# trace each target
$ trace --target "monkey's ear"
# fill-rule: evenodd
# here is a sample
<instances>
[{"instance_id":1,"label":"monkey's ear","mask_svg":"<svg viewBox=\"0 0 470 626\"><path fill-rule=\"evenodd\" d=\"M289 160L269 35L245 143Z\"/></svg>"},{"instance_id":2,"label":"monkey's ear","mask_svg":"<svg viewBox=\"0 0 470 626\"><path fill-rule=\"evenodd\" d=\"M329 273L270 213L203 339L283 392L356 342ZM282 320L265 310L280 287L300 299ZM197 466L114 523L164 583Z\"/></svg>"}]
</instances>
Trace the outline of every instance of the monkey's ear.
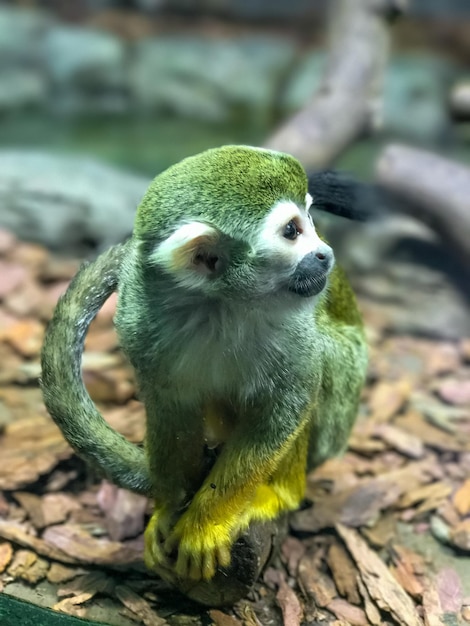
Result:
<instances>
[{"instance_id":1,"label":"monkey's ear","mask_svg":"<svg viewBox=\"0 0 470 626\"><path fill-rule=\"evenodd\" d=\"M222 271L226 254L224 250L223 234L217 229L201 222L191 222L180 227L169 237L161 243L151 255L151 260L157 263L173 274L182 276L191 273L201 276L211 276L216 275Z\"/></svg>"}]
</instances>

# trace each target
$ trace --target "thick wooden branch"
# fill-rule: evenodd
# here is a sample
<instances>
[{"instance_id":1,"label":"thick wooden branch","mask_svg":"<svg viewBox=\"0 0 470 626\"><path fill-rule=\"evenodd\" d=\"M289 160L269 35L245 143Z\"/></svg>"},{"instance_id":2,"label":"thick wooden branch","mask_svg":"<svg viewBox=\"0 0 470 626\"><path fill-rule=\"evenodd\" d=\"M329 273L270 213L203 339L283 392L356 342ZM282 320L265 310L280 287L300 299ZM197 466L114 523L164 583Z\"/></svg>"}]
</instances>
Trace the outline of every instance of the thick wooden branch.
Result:
<instances>
[{"instance_id":1,"label":"thick wooden branch","mask_svg":"<svg viewBox=\"0 0 470 626\"><path fill-rule=\"evenodd\" d=\"M329 48L325 71L320 87L309 104L289 120L266 141L266 147L288 152L297 157L309 171L328 166L354 140L379 125L381 120L381 102L383 75L389 52L389 36L388 25L392 18L403 11L407 0L332 0L330 9Z\"/></svg>"},{"instance_id":2,"label":"thick wooden branch","mask_svg":"<svg viewBox=\"0 0 470 626\"><path fill-rule=\"evenodd\" d=\"M470 168L425 151L399 145L392 145L387 148L379 159L377 167L377 177L380 184L404 202L401 206L403 210L430 226L442 239L449 254L455 254L464 267L470 267Z\"/></svg>"}]
</instances>

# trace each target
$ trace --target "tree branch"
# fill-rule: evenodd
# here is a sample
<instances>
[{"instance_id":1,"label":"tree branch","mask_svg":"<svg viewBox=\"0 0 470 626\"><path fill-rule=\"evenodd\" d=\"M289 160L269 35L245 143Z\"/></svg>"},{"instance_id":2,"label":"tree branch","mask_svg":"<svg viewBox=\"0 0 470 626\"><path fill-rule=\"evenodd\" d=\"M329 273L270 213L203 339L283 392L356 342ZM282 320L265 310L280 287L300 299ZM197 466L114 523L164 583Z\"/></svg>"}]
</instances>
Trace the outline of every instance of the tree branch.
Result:
<instances>
[{"instance_id":1,"label":"tree branch","mask_svg":"<svg viewBox=\"0 0 470 626\"><path fill-rule=\"evenodd\" d=\"M430 226L441 238L450 254L454 254L465 267L470 267L470 168L425 151L399 145L388 146L379 159L377 167L377 177L380 184L404 202L401 209Z\"/></svg>"},{"instance_id":2,"label":"tree branch","mask_svg":"<svg viewBox=\"0 0 470 626\"><path fill-rule=\"evenodd\" d=\"M383 75L389 52L389 40L388 23L405 9L407 0L332 0L329 21L329 49L325 71L320 87L309 104L289 120L266 141L266 147L291 153L299 159L308 170L326 167L353 141L368 131L381 125L381 102Z\"/></svg>"}]
</instances>

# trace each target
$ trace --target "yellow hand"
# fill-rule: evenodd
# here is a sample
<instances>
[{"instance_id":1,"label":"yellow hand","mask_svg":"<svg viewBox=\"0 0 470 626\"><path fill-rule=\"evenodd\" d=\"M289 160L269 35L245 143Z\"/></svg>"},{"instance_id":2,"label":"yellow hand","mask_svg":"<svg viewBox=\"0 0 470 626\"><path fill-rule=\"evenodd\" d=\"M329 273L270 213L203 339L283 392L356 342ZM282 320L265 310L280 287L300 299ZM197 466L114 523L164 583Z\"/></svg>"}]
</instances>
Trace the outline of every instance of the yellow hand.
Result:
<instances>
[{"instance_id":1,"label":"yellow hand","mask_svg":"<svg viewBox=\"0 0 470 626\"><path fill-rule=\"evenodd\" d=\"M157 573L164 579L173 582L175 578L173 571L174 565L165 550L164 545L170 533L171 527L171 517L164 508L155 507L154 511L145 531L144 536L144 560L147 567Z\"/></svg>"}]
</instances>

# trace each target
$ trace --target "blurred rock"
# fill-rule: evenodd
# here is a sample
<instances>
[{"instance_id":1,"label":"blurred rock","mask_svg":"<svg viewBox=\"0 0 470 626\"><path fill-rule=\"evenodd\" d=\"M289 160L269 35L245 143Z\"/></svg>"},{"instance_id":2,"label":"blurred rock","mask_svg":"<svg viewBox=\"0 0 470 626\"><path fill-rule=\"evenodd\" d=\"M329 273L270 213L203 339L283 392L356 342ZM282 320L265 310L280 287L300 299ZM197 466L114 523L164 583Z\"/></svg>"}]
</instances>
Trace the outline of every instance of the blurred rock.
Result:
<instances>
[{"instance_id":1,"label":"blurred rock","mask_svg":"<svg viewBox=\"0 0 470 626\"><path fill-rule=\"evenodd\" d=\"M431 142L442 139L449 130L450 124L447 112L448 106L448 92L457 72L450 62L441 59L416 55L394 56L386 74L384 88L384 118L383 123L384 131L395 136L403 137L410 141Z\"/></svg>"},{"instance_id":2,"label":"blurred rock","mask_svg":"<svg viewBox=\"0 0 470 626\"><path fill-rule=\"evenodd\" d=\"M69 255L82 255L103 249L128 237L131 233L136 209L149 182L146 178L133 175L105 165L91 159L35 152L0 150L0 225L11 230L21 239L38 242Z\"/></svg>"},{"instance_id":3,"label":"blurred rock","mask_svg":"<svg viewBox=\"0 0 470 626\"><path fill-rule=\"evenodd\" d=\"M287 37L266 34L219 36L174 33L144 38L151 24L149 18L126 18L124 12L105 12L89 22L94 26L72 26L55 22L46 12L0 7L0 112L27 107L40 107L59 114L82 115L137 113L168 113L215 122L237 120L249 116L254 122L270 120L275 114L289 115L306 104L320 84L325 54L310 50L300 57L298 45ZM447 97L456 73L450 61L411 54L394 58L386 74L384 101L384 130L392 135L422 142L432 142L444 138L449 130ZM308 12L307 1L264 3L245 0L206 0L201 7L189 0L182 0L177 6L182 12L198 10L236 15L241 19L254 19L264 13L276 18ZM148 0L145 5L149 11L158 10L160 3ZM164 1L160 8L170 8Z\"/></svg>"},{"instance_id":4,"label":"blurred rock","mask_svg":"<svg viewBox=\"0 0 470 626\"><path fill-rule=\"evenodd\" d=\"M441 0L413 0L409 6L410 13L422 16L442 17L457 16L470 16L470 6L467 0L445 0L445 3Z\"/></svg>"},{"instance_id":5,"label":"blurred rock","mask_svg":"<svg viewBox=\"0 0 470 626\"><path fill-rule=\"evenodd\" d=\"M124 82L124 65L125 53L123 44L118 38L107 33L85 28L60 26L53 29L46 36L43 43L43 57L48 73L53 81L58 85L75 83L92 87L98 87L103 84L110 87L122 86Z\"/></svg>"},{"instance_id":6,"label":"blurred rock","mask_svg":"<svg viewBox=\"0 0 470 626\"><path fill-rule=\"evenodd\" d=\"M238 18L251 20L256 19L266 20L267 19L282 19L297 18L307 16L311 11L313 3L315 6L316 11L321 10L324 1L318 0L314 3L309 0L290 0L287 2L284 0L270 0L270 3L263 0L228 0L216 2L212 1L206 4L215 4L222 5L223 9L229 14Z\"/></svg>"},{"instance_id":7,"label":"blurred rock","mask_svg":"<svg viewBox=\"0 0 470 626\"><path fill-rule=\"evenodd\" d=\"M126 45L118 38L108 33L86 28L61 26L50 30L44 39L42 46L42 55L45 71L52 83L54 91L50 106L56 110L75 113L121 110L126 108L127 99L125 94L127 86L126 59Z\"/></svg>"},{"instance_id":8,"label":"blurred rock","mask_svg":"<svg viewBox=\"0 0 470 626\"><path fill-rule=\"evenodd\" d=\"M285 75L294 61L296 49L293 43L283 38L252 36L224 39L213 39L175 35L149 39L139 42L136 46L135 59L130 71L134 100L141 109L149 111L168 111L181 115L214 121L226 120L243 113L264 118L272 112L278 90Z\"/></svg>"},{"instance_id":9,"label":"blurred rock","mask_svg":"<svg viewBox=\"0 0 470 626\"><path fill-rule=\"evenodd\" d=\"M40 11L3 6L0 6L0 65L7 66L22 64L37 64L40 50L41 39L49 27L53 24L53 20L45 13Z\"/></svg>"},{"instance_id":10,"label":"blurred rock","mask_svg":"<svg viewBox=\"0 0 470 626\"><path fill-rule=\"evenodd\" d=\"M46 78L38 72L27 68L6 68L0 70L0 112L13 111L25 108L40 107L45 104L48 96L48 88Z\"/></svg>"},{"instance_id":11,"label":"blurred rock","mask_svg":"<svg viewBox=\"0 0 470 626\"><path fill-rule=\"evenodd\" d=\"M20 10L12 7L0 6L0 113L17 110L27 107L38 107L45 103L47 96L47 80L41 70L40 61L40 49L41 39L54 22L43 12L24 9Z\"/></svg>"},{"instance_id":12,"label":"blurred rock","mask_svg":"<svg viewBox=\"0 0 470 626\"><path fill-rule=\"evenodd\" d=\"M134 0L134 4L141 10L154 11L162 8L173 13L206 14L215 14L237 19L256 20L274 20L297 19L307 17L312 13L316 14L323 9L326 0L316 0L312 4L311 0L272 0L268 1L264 0ZM109 0L107 4L117 4ZM107 0L100 0L101 3Z\"/></svg>"},{"instance_id":13,"label":"blurred rock","mask_svg":"<svg viewBox=\"0 0 470 626\"><path fill-rule=\"evenodd\" d=\"M261 20L272 20L303 19L323 12L328 0L291 0L287 2L283 0L222 0L129 0L126 5L145 12L156 12L163 9L173 13L206 14L216 14L238 19ZM409 3L408 12L412 15L436 18L454 16L470 16L470 6L467 0L413 0ZM122 6L122 2L115 0L86 0L89 8L96 11L101 9Z\"/></svg>"}]
</instances>

